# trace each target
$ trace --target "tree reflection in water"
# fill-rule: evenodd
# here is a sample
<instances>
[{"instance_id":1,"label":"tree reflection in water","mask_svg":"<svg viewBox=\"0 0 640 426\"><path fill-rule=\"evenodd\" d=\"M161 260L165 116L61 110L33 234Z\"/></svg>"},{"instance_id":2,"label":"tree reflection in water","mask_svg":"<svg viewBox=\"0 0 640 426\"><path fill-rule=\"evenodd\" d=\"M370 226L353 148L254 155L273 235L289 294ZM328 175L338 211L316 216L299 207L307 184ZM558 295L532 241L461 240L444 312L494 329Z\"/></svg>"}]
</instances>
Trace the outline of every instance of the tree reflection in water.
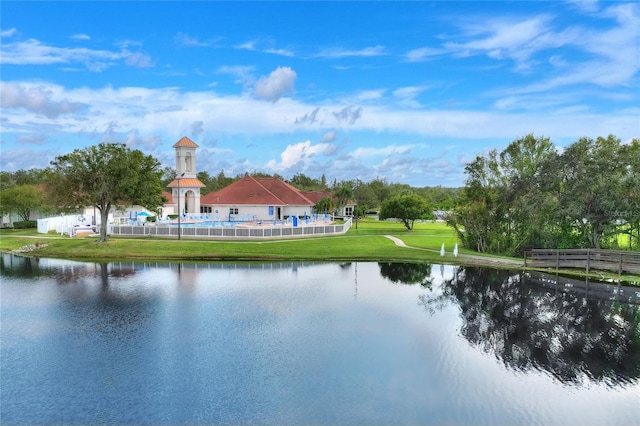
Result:
<instances>
[{"instance_id":1,"label":"tree reflection in water","mask_svg":"<svg viewBox=\"0 0 640 426\"><path fill-rule=\"evenodd\" d=\"M638 380L640 373L640 306L630 303L589 297L589 293L542 288L523 283L521 274L508 271L473 267L461 267L453 278L443 281L441 292L429 292L419 296L420 302L431 315L452 302L459 305L463 321L460 332L471 344L497 356L507 367L522 370L539 369L547 372L563 383L578 385L591 380L614 386L624 386ZM406 264L403 273L415 280L425 266Z\"/></svg>"},{"instance_id":2,"label":"tree reflection in water","mask_svg":"<svg viewBox=\"0 0 640 426\"><path fill-rule=\"evenodd\" d=\"M431 275L432 265L422 263L418 264L404 263L379 263L380 270L380 274L394 283L413 284L419 284L426 288L430 288L432 284L432 279Z\"/></svg>"}]
</instances>

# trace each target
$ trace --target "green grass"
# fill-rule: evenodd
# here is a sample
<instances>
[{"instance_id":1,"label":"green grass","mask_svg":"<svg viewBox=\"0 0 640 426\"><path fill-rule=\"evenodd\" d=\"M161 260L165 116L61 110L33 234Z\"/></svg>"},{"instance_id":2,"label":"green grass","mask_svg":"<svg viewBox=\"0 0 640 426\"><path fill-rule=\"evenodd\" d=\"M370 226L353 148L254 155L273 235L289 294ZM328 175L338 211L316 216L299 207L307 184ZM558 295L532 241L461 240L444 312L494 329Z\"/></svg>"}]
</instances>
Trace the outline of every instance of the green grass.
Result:
<instances>
[{"instance_id":1,"label":"green grass","mask_svg":"<svg viewBox=\"0 0 640 426\"><path fill-rule=\"evenodd\" d=\"M187 259L196 260L316 260L321 261L342 260L397 261L443 261L438 252L442 243L447 244L448 260L455 260L450 253L456 240L455 232L441 223L416 224L414 231L408 231L399 223L364 220L358 222L358 229L353 228L344 236L317 237L302 239L235 241L203 240L146 238L110 238L107 243L97 243L94 238L73 239L52 234L38 234L33 230L0 230L0 251L7 252L29 244L48 245L35 251L38 256L84 260L113 260L136 259L173 260ZM393 235L411 245L432 251L410 249L397 246L383 235Z\"/></svg>"},{"instance_id":2,"label":"green grass","mask_svg":"<svg viewBox=\"0 0 640 426\"><path fill-rule=\"evenodd\" d=\"M513 258L478 253L459 247L459 253L473 255L475 259L455 257L451 254L454 244L460 244L454 231L442 223L416 223L413 231L407 231L401 223L383 221L361 220L355 230L355 225L343 236L316 237L300 239L235 241L175 239L111 237L107 243L99 243L93 238L71 238L54 234L39 234L34 230L0 230L0 251L8 252L30 244L41 245L39 249L30 254L45 257L97 261L134 260L156 260L160 261L187 260L270 261L290 260L295 261L361 261L455 263L470 263L495 267L513 268L514 264L500 263L501 259L512 260ZM384 235L390 235L400 239L406 244L420 250L397 246ZM584 276L584 271L570 270L562 273ZM447 253L444 258L439 255L440 247L444 242ZM633 275L631 281L639 281ZM488 258L485 263L480 257Z\"/></svg>"}]
</instances>

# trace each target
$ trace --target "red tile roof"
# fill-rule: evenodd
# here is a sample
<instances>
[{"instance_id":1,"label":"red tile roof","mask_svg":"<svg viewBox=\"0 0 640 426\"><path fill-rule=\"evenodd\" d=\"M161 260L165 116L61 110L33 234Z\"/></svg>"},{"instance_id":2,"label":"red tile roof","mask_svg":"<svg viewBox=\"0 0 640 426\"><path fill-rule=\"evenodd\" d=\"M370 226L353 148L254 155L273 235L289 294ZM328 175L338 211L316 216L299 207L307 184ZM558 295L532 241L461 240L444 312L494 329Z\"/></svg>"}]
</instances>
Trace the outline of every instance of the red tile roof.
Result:
<instances>
[{"instance_id":1,"label":"red tile roof","mask_svg":"<svg viewBox=\"0 0 640 426\"><path fill-rule=\"evenodd\" d=\"M205 187L206 185L202 183L202 182L195 178L179 178L179 179L175 179L170 183L166 187L172 188L180 186L183 187ZM178 185L178 180L179 180L179 184Z\"/></svg>"},{"instance_id":2,"label":"red tile roof","mask_svg":"<svg viewBox=\"0 0 640 426\"><path fill-rule=\"evenodd\" d=\"M164 204L174 204L175 202L173 201L172 194L171 192L165 191L163 190L161 195L167 199L167 202Z\"/></svg>"},{"instance_id":3,"label":"red tile roof","mask_svg":"<svg viewBox=\"0 0 640 426\"><path fill-rule=\"evenodd\" d=\"M302 191L303 194L309 199L316 204L323 198L327 196L331 198L334 202L337 202L337 197L334 197L332 193L328 191Z\"/></svg>"},{"instance_id":4,"label":"red tile roof","mask_svg":"<svg viewBox=\"0 0 640 426\"><path fill-rule=\"evenodd\" d=\"M183 147L198 148L199 146L194 142L192 140L185 136L186 137L181 138L178 142L173 145L174 148L179 147Z\"/></svg>"},{"instance_id":5,"label":"red tile roof","mask_svg":"<svg viewBox=\"0 0 640 426\"><path fill-rule=\"evenodd\" d=\"M315 205L315 203L304 195L300 190L281 180L276 178L258 178L258 182L279 198L289 205Z\"/></svg>"},{"instance_id":6,"label":"red tile roof","mask_svg":"<svg viewBox=\"0 0 640 426\"><path fill-rule=\"evenodd\" d=\"M315 203L308 199L297 189L276 178L262 178L256 179L246 174L244 177L234 182L221 190L207 194L201 198L201 205L213 205L217 204L230 205L306 205L313 206Z\"/></svg>"}]
</instances>

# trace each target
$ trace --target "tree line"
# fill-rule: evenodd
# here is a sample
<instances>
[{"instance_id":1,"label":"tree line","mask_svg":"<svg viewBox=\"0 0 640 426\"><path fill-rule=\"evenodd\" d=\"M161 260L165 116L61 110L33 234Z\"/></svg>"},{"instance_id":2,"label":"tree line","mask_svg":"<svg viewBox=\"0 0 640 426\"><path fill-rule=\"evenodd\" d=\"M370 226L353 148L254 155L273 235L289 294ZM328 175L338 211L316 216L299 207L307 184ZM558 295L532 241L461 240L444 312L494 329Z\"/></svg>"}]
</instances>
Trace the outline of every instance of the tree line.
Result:
<instances>
[{"instance_id":1,"label":"tree line","mask_svg":"<svg viewBox=\"0 0 640 426\"><path fill-rule=\"evenodd\" d=\"M455 229L464 247L478 251L510 255L522 255L527 248L640 248L640 140L636 139L627 144L612 135L595 139L584 137L560 151L548 138L529 135L513 141L499 154L496 149L477 157L464 168L467 177L455 210L447 218L447 223Z\"/></svg>"},{"instance_id":2,"label":"tree line","mask_svg":"<svg viewBox=\"0 0 640 426\"><path fill-rule=\"evenodd\" d=\"M394 218L400 220L409 231L417 219L431 219L433 210L447 211L446 221L457 233L464 247L478 251L520 256L527 248L640 248L640 139L625 143L613 135L592 139L584 137L560 151L548 138L530 135L513 141L499 154L496 149L477 157L465 167L466 180L464 188L425 187L417 188L377 178L367 182L358 179L329 182L324 174L317 179L299 173L289 178L257 172L251 174L256 177L277 177L303 191L326 191L330 193L317 207L318 211L331 211L335 200L341 206L351 199L357 206L353 214L360 217L374 212L381 219ZM156 159L120 144L100 144L57 157L48 168L0 172L0 213L14 212L28 222L33 212L56 214L92 204L106 217L111 208L121 203L144 206L153 211L163 203L161 191L175 176L175 170L162 167ZM196 176L205 184L202 194L221 189L244 176L228 177L221 170L215 177L203 170Z\"/></svg>"},{"instance_id":3,"label":"tree line","mask_svg":"<svg viewBox=\"0 0 640 426\"><path fill-rule=\"evenodd\" d=\"M104 221L111 209L129 205L143 205L154 212L163 202L161 191L177 176L175 170L169 167L162 168L156 159L137 150L131 150L123 144L107 144L103 143L56 157L48 168L0 172L0 214L15 213L25 222L30 222L32 214L37 212L43 215L75 211L84 206L94 206L99 210ZM384 178L377 178L367 183L358 179L329 182L324 174L318 178L313 178L300 173L288 178L253 171L253 177L276 177L303 191L325 191L331 193L316 206L317 211L332 211L352 200L355 204L354 215L363 216L369 213L380 213L381 218L390 217L399 218L410 230L415 219L430 217L430 209L450 210L454 207L459 189L438 187L413 188L404 184L390 183ZM222 169L217 175L211 175L205 170L197 174L198 179L206 185L200 190L203 195L223 188L244 176L227 177ZM106 221L100 226L106 230Z\"/></svg>"}]
</instances>

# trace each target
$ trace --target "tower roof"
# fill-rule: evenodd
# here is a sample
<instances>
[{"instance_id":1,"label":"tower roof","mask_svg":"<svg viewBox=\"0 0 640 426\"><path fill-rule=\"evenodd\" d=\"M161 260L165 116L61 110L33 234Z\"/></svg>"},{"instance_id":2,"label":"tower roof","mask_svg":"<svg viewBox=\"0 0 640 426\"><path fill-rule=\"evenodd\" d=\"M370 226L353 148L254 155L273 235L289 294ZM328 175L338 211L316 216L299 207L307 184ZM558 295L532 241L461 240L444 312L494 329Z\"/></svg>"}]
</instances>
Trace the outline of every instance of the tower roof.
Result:
<instances>
[{"instance_id":1,"label":"tower roof","mask_svg":"<svg viewBox=\"0 0 640 426\"><path fill-rule=\"evenodd\" d=\"M186 189L190 187L205 187L206 185L196 178L176 178L166 186L170 188L179 187Z\"/></svg>"},{"instance_id":2,"label":"tower roof","mask_svg":"<svg viewBox=\"0 0 640 426\"><path fill-rule=\"evenodd\" d=\"M181 147L198 148L199 146L194 142L190 139L185 136L178 141L178 142L173 145L174 148Z\"/></svg>"}]
</instances>

